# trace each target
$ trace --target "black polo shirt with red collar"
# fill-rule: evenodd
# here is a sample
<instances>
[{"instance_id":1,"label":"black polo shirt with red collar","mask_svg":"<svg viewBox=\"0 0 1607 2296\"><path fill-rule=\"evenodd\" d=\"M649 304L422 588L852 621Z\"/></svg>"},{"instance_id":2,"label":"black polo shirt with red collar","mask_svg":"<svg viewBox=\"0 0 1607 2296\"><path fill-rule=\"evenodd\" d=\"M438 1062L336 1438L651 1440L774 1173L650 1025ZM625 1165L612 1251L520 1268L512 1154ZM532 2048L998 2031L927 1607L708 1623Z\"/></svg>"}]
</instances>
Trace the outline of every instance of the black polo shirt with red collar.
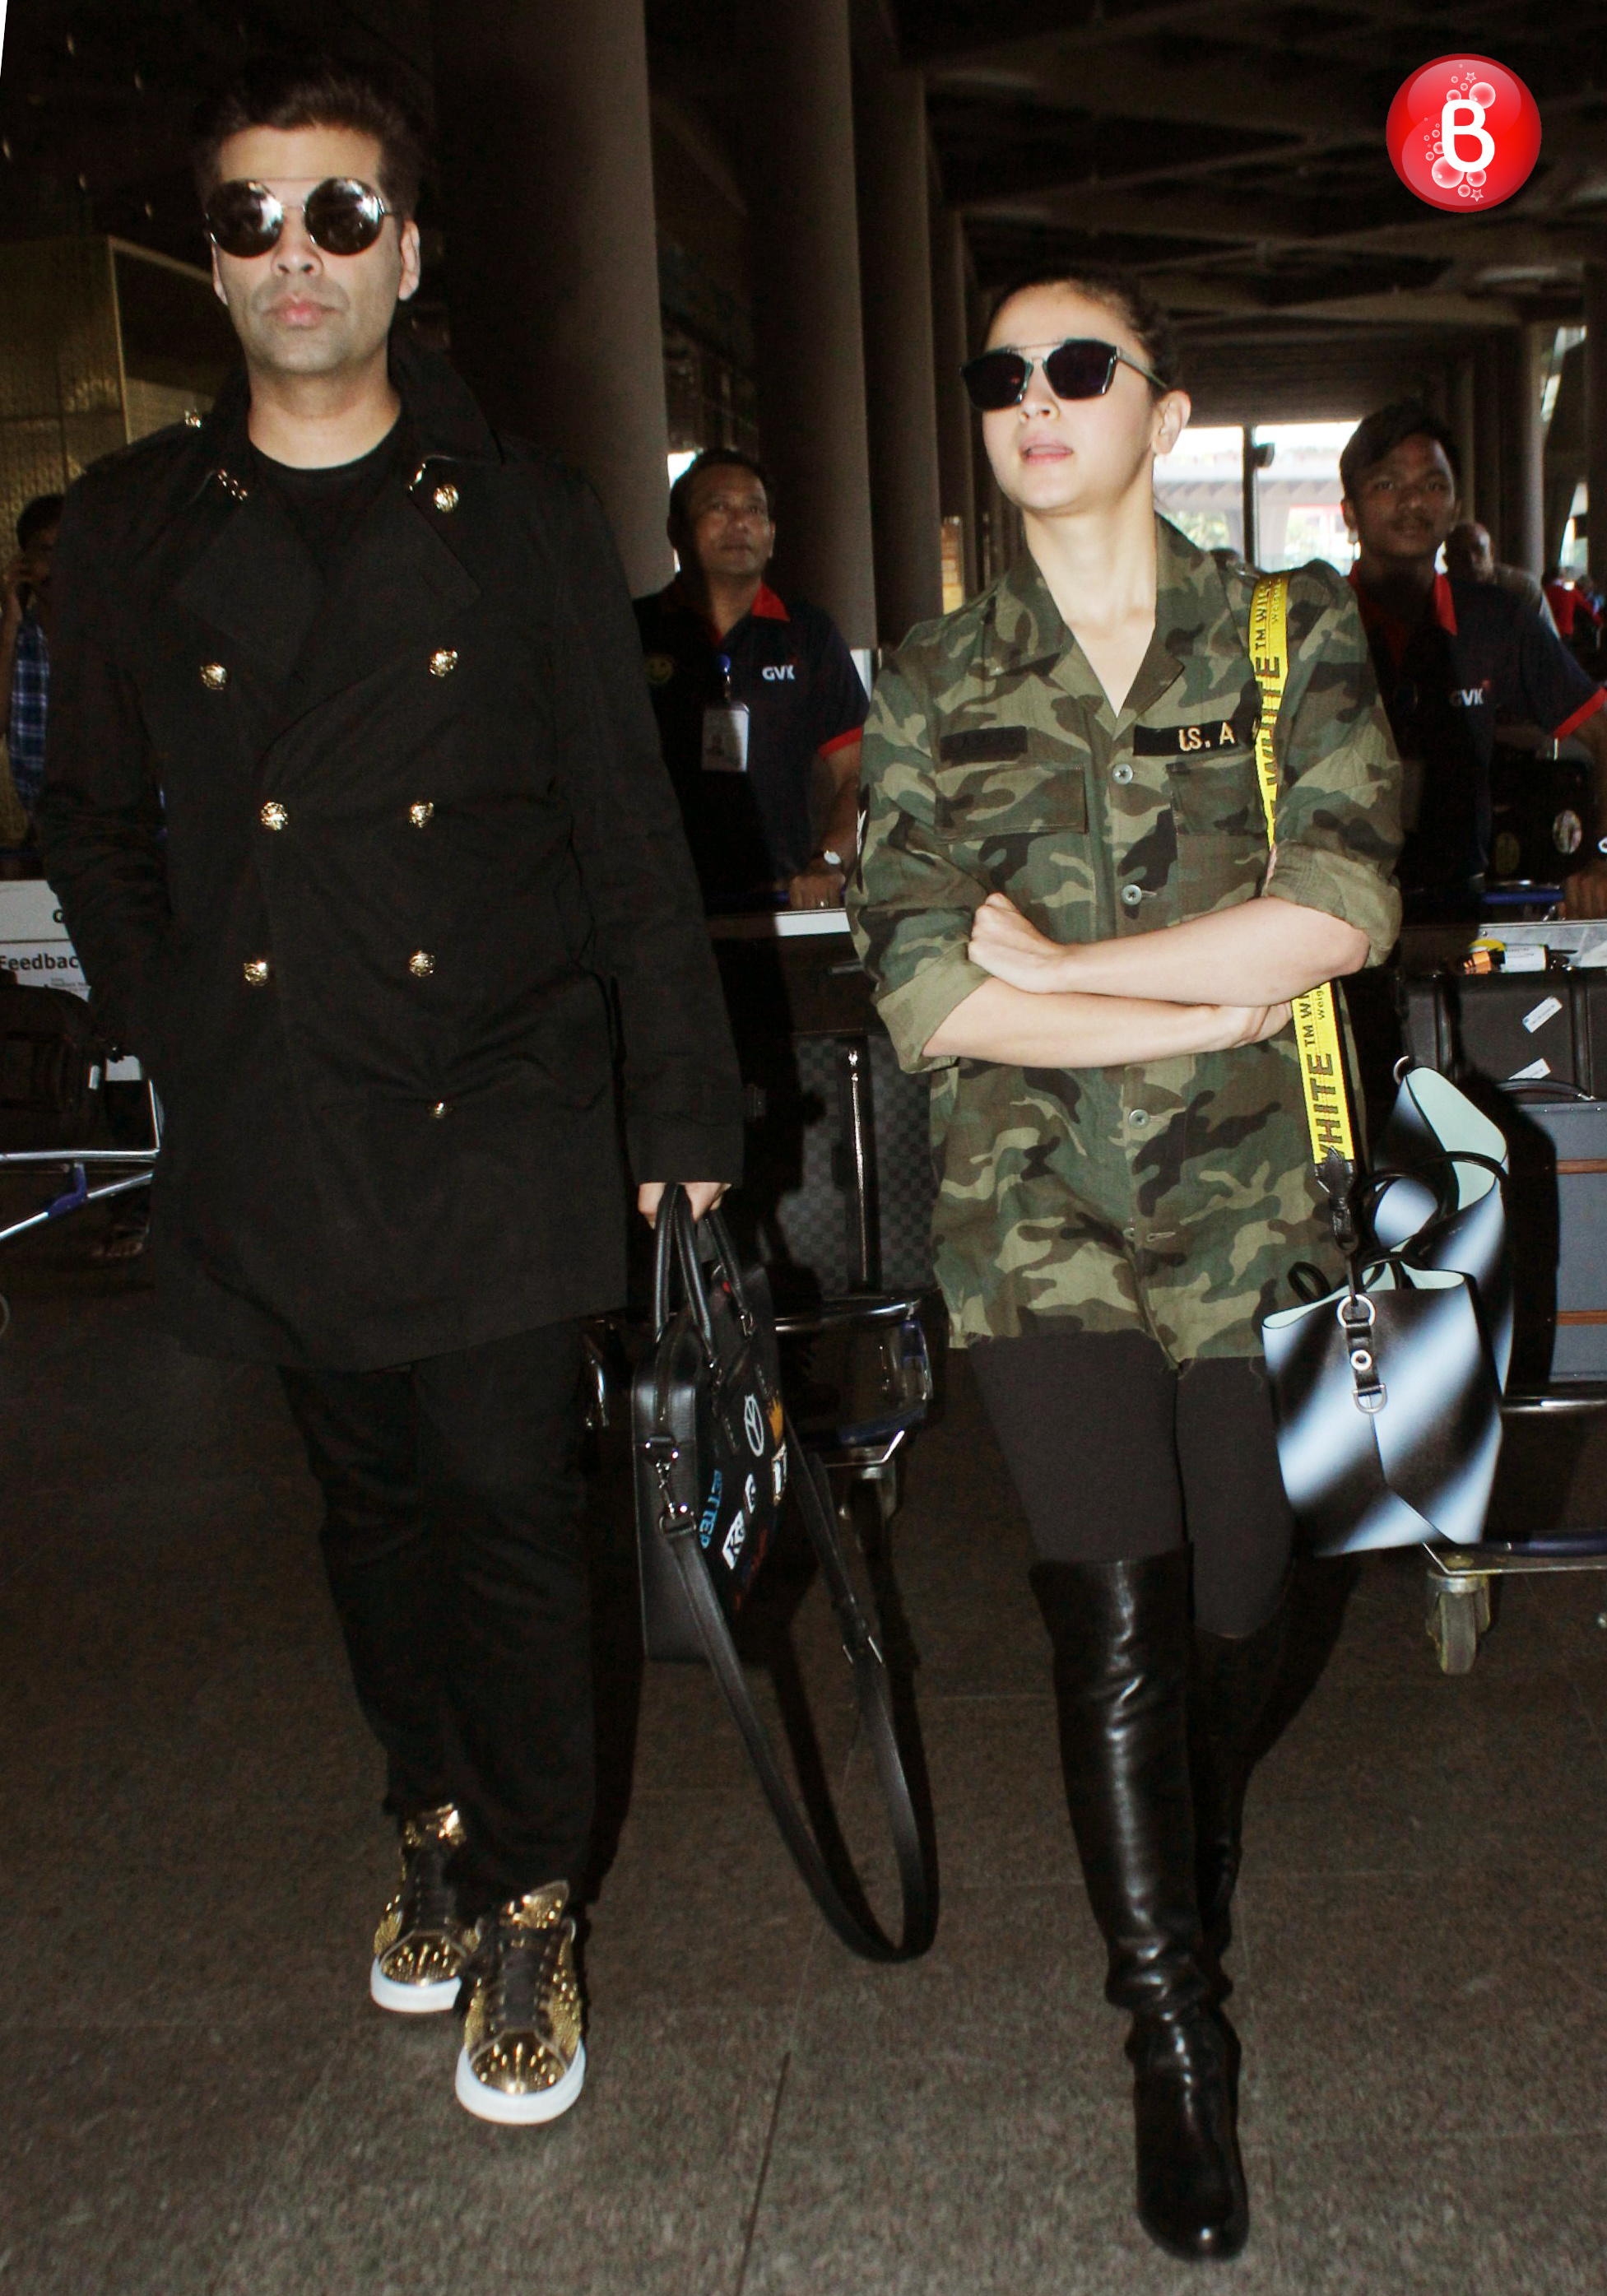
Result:
<instances>
[{"instance_id":1,"label":"black polo shirt with red collar","mask_svg":"<svg viewBox=\"0 0 1607 2296\"><path fill-rule=\"evenodd\" d=\"M762 583L751 611L722 636L673 581L665 590L635 602L648 678L666 760L681 804L689 842L707 901L726 906L768 896L775 882L803 869L812 852L811 794L814 758L857 740L868 712L868 698L847 645L827 613L800 601L785 602ZM704 712L728 701L748 709L748 760L745 773L709 772L703 767ZM729 662L729 693L722 660Z\"/></svg>"},{"instance_id":2,"label":"black polo shirt with red collar","mask_svg":"<svg viewBox=\"0 0 1607 2296\"><path fill-rule=\"evenodd\" d=\"M1369 594L1353 569L1349 577L1371 645L1382 695L1412 786L1420 767L1422 795L1396 873L1407 900L1422 913L1472 898L1488 864L1491 828L1490 769L1498 717L1538 726L1561 739L1573 731L1607 699L1552 630L1518 596L1498 586L1437 576L1431 598L1414 627L1395 621Z\"/></svg>"}]
</instances>

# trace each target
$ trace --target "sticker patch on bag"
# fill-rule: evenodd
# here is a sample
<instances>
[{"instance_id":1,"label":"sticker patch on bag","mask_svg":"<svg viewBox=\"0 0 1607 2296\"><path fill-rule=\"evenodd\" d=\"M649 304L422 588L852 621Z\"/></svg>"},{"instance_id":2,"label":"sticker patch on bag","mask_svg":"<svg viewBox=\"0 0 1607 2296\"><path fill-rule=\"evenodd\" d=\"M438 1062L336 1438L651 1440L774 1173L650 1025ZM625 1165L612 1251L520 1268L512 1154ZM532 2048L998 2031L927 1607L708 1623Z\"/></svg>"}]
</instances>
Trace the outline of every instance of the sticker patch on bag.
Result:
<instances>
[{"instance_id":1,"label":"sticker patch on bag","mask_svg":"<svg viewBox=\"0 0 1607 2296\"><path fill-rule=\"evenodd\" d=\"M778 1506L783 1496L786 1487L788 1464L786 1446L783 1443L772 1457L773 1500Z\"/></svg>"},{"instance_id":2,"label":"sticker patch on bag","mask_svg":"<svg viewBox=\"0 0 1607 2296\"><path fill-rule=\"evenodd\" d=\"M1549 995L1522 1016L1522 1027L1532 1035L1563 1011L1562 1000Z\"/></svg>"},{"instance_id":3,"label":"sticker patch on bag","mask_svg":"<svg viewBox=\"0 0 1607 2296\"><path fill-rule=\"evenodd\" d=\"M728 1569L734 1569L739 1555L745 1542L747 1527L745 1516L740 1510L730 1525L722 1549L723 1557Z\"/></svg>"},{"instance_id":4,"label":"sticker patch on bag","mask_svg":"<svg viewBox=\"0 0 1607 2296\"><path fill-rule=\"evenodd\" d=\"M717 1468L713 1472L709 1494L700 1521L699 1533L701 1545L706 1550L709 1545L719 1518L723 1496L723 1474Z\"/></svg>"},{"instance_id":5,"label":"sticker patch on bag","mask_svg":"<svg viewBox=\"0 0 1607 2296\"><path fill-rule=\"evenodd\" d=\"M1013 761L1026 757L1029 736L1025 726L983 727L939 736L939 754L941 763L980 764Z\"/></svg>"}]
</instances>

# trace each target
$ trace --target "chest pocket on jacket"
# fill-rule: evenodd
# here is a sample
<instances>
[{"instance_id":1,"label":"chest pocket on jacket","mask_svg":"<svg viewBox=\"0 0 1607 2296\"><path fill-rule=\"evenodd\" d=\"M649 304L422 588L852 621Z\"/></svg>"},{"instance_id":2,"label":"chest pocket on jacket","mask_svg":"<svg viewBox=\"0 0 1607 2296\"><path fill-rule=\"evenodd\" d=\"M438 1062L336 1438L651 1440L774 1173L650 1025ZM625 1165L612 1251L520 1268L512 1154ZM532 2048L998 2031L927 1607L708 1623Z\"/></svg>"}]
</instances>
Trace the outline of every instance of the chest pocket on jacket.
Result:
<instances>
[{"instance_id":1,"label":"chest pocket on jacket","mask_svg":"<svg viewBox=\"0 0 1607 2296\"><path fill-rule=\"evenodd\" d=\"M934 772L938 828L967 842L983 844L998 838L1021 839L1061 832L1079 833L1087 832L1087 799L1083 758L1078 748L1021 724L966 725L962 719L939 733Z\"/></svg>"},{"instance_id":2,"label":"chest pocket on jacket","mask_svg":"<svg viewBox=\"0 0 1607 2296\"><path fill-rule=\"evenodd\" d=\"M1249 746L1170 758L1168 768L1174 812L1179 832L1184 834L1246 836L1265 840L1265 822L1253 750Z\"/></svg>"},{"instance_id":3,"label":"chest pocket on jacket","mask_svg":"<svg viewBox=\"0 0 1607 2296\"><path fill-rule=\"evenodd\" d=\"M1248 897L1258 888L1269 858L1267 832L1253 750L1247 748L1170 762L1168 768L1177 839L1179 888L1183 916L1199 914Z\"/></svg>"}]
</instances>

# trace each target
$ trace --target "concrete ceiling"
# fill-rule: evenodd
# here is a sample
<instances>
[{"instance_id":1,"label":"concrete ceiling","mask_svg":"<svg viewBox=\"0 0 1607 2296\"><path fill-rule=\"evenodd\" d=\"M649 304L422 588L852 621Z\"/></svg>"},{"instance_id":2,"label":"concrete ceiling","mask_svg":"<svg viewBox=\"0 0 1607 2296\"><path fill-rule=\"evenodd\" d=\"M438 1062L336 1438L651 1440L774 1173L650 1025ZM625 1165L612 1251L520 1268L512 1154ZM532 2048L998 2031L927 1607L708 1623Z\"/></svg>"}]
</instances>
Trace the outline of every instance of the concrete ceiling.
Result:
<instances>
[{"instance_id":1,"label":"concrete ceiling","mask_svg":"<svg viewBox=\"0 0 1607 2296\"><path fill-rule=\"evenodd\" d=\"M1433 375L1494 327L1578 317L1582 264L1607 258L1607 0L1355 1L1279 7L1262 0L850 0L857 51L924 69L936 167L947 198L963 212L980 280L986 289L1046 261L1111 261L1136 267L1178 319L1201 413L1230 419L1251 402L1286 414L1366 404L1399 382ZM112 231L198 262L204 253L183 154L198 96L255 46L325 44L389 63L427 108L430 94L430 0L11 0L0 94L0 238L86 228ZM1539 168L1518 198L1484 215L1437 217L1398 184L1383 151L1383 117L1399 81L1454 39L1509 63L1538 96L1546 132ZM734 160L723 125L740 115L738 0L646 0L654 84ZM427 229L427 293L440 287L439 240Z\"/></svg>"},{"instance_id":2,"label":"concrete ceiling","mask_svg":"<svg viewBox=\"0 0 1607 2296\"><path fill-rule=\"evenodd\" d=\"M1283 411L1365 404L1383 389L1441 370L1490 328L1578 317L1582 264L1607 260L1607 10L1599 0L1470 0L1454 11L1420 0L1345 0L1345 5L1269 6L1260 0L1092 0L1013 7L1008 16L990 0L896 0L901 53L925 70L934 149L947 198L963 211L980 282L989 289L1044 263L1095 261L1134 267L1177 317L1198 395L1222 417L1275 398ZM1489 213L1435 215L1398 184L1382 142L1387 108L1400 82L1453 43L1507 63L1539 101L1545 134L1540 162L1522 193Z\"/></svg>"}]
</instances>

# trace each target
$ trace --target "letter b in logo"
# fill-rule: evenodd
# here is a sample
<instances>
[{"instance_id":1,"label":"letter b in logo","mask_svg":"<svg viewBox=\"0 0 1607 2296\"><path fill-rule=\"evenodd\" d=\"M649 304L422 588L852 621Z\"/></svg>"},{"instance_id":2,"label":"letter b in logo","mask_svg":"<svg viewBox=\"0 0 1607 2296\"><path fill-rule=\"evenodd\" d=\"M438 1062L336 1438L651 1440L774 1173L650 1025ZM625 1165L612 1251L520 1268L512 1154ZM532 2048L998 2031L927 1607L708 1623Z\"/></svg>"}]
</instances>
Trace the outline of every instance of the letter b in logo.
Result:
<instances>
[{"instance_id":1,"label":"letter b in logo","mask_svg":"<svg viewBox=\"0 0 1607 2296\"><path fill-rule=\"evenodd\" d=\"M1386 127L1387 148L1397 174L1419 200L1445 210L1472 212L1506 201L1525 184L1538 157L1542 132L1538 111L1527 86L1509 70L1488 57L1452 55L1433 60L1402 85L1390 106Z\"/></svg>"},{"instance_id":2,"label":"letter b in logo","mask_svg":"<svg viewBox=\"0 0 1607 2296\"><path fill-rule=\"evenodd\" d=\"M1485 125L1486 112L1484 102L1471 94L1446 102L1441 111L1442 154L1451 166L1470 174L1476 170L1488 171L1496 155L1495 142ZM1480 84L1482 93L1488 84Z\"/></svg>"}]
</instances>

